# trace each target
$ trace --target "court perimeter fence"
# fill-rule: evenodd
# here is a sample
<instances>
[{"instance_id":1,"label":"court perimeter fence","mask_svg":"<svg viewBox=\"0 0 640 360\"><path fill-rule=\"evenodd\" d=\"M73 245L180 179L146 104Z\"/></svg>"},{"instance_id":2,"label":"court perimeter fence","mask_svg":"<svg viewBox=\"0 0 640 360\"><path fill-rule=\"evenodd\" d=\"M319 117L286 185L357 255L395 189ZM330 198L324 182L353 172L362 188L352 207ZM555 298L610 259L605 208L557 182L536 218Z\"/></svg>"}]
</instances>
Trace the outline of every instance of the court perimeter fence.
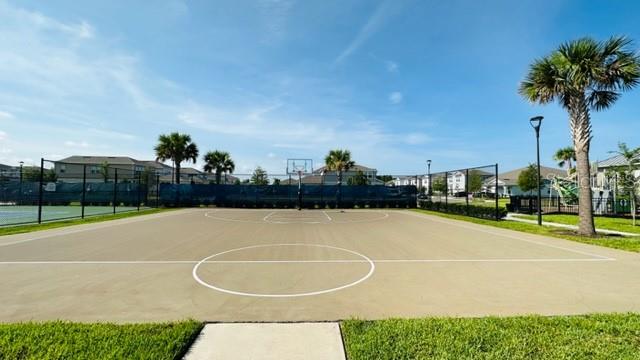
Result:
<instances>
[{"instance_id":1,"label":"court perimeter fence","mask_svg":"<svg viewBox=\"0 0 640 360\"><path fill-rule=\"evenodd\" d=\"M419 189L416 183L420 176L394 176L390 175L380 176L369 175L353 176L345 176L342 181L338 181L335 176L325 176L313 174L300 176L281 174L266 174L258 179L254 174L234 174L221 177L219 182L209 177L202 184L197 181L180 184L160 183L160 204L167 206L209 206L243 208L304 208L308 209L331 208L416 208ZM405 179L412 179L411 184Z\"/></svg>"},{"instance_id":2,"label":"court perimeter fence","mask_svg":"<svg viewBox=\"0 0 640 360\"><path fill-rule=\"evenodd\" d=\"M126 165L117 165L107 164L93 165L61 162L42 159L40 166L20 167L19 176L10 177L0 174L0 225L13 225L44 222L134 211L159 206L158 195L160 178L153 170Z\"/></svg>"},{"instance_id":3,"label":"court perimeter fence","mask_svg":"<svg viewBox=\"0 0 640 360\"><path fill-rule=\"evenodd\" d=\"M419 207L423 209L489 219L499 220L507 216L506 208L499 204L500 199L498 185L498 164L460 169L428 174L430 184L426 196L419 200Z\"/></svg>"}]
</instances>

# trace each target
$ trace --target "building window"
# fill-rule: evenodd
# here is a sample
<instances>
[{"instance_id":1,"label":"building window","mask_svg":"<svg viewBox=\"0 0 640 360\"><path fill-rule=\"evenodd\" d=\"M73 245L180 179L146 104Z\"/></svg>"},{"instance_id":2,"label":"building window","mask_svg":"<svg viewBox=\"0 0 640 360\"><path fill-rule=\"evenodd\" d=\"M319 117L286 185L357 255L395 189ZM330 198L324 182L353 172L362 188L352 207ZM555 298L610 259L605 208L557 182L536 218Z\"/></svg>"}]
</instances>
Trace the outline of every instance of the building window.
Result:
<instances>
[{"instance_id":1,"label":"building window","mask_svg":"<svg viewBox=\"0 0 640 360\"><path fill-rule=\"evenodd\" d=\"M59 170L60 173L65 173L66 171L66 166L65 164L61 164Z\"/></svg>"}]
</instances>

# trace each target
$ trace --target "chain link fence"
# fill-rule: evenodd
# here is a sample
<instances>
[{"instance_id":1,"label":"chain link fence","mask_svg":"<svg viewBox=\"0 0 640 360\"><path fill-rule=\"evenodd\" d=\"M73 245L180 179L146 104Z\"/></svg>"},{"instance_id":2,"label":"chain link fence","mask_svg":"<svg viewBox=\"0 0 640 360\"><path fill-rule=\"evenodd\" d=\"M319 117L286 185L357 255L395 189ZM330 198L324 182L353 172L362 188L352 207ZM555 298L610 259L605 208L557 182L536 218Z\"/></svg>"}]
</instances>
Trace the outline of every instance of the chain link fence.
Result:
<instances>
[{"instance_id":1,"label":"chain link fence","mask_svg":"<svg viewBox=\"0 0 640 360\"><path fill-rule=\"evenodd\" d=\"M494 219L498 220L506 216L506 209L504 205L509 198L502 199L498 187L498 164L452 170L428 174L426 195L420 197L419 204L420 208L431 210L489 219Z\"/></svg>"},{"instance_id":2,"label":"chain link fence","mask_svg":"<svg viewBox=\"0 0 640 360\"><path fill-rule=\"evenodd\" d=\"M159 177L153 169L133 166L102 164L87 164L67 163L42 159L39 167L21 167L18 175L11 178L0 177L0 225L11 225L43 222L133 211L159 206Z\"/></svg>"}]
</instances>

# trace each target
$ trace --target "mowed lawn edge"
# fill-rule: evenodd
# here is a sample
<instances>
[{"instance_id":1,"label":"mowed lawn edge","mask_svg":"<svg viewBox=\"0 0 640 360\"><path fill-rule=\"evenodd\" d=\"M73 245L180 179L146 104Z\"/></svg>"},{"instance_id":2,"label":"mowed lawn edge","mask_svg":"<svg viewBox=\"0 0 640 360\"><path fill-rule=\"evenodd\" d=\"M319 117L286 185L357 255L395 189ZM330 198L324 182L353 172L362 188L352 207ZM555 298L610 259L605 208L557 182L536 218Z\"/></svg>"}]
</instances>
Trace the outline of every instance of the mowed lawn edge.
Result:
<instances>
[{"instance_id":1,"label":"mowed lawn edge","mask_svg":"<svg viewBox=\"0 0 640 360\"><path fill-rule=\"evenodd\" d=\"M596 228L600 229L620 231L623 232L640 234L640 221L638 221L638 225L633 226L631 219L627 218L613 217L595 216L594 221ZM579 220L577 215L565 214L543 214L543 221L561 224L572 225L578 225ZM517 214L512 215L519 218L531 220L537 220L537 215Z\"/></svg>"},{"instance_id":2,"label":"mowed lawn edge","mask_svg":"<svg viewBox=\"0 0 640 360\"><path fill-rule=\"evenodd\" d=\"M33 232L77 225L94 223L122 219L126 218L153 214L170 211L177 210L177 208L155 208L153 209L142 209L139 211L131 211L113 214L89 216L84 219L80 219L54 220L37 224L13 225L8 225L0 227L0 236Z\"/></svg>"},{"instance_id":3,"label":"mowed lawn edge","mask_svg":"<svg viewBox=\"0 0 640 360\"><path fill-rule=\"evenodd\" d=\"M560 238L572 241L633 252L640 252L640 237L635 236L631 237L600 235L593 237L578 236L569 230L552 227L506 220L499 221L476 218L453 214L443 213L429 210L417 209L410 209L414 212L437 216L450 219L463 221L500 228L528 233Z\"/></svg>"},{"instance_id":4,"label":"mowed lawn edge","mask_svg":"<svg viewBox=\"0 0 640 360\"><path fill-rule=\"evenodd\" d=\"M9 324L0 324L0 359L162 359L179 359L184 355L195 340L203 327L203 323L191 320L177 322L138 324L95 323L89 324L57 321L38 323L33 322Z\"/></svg>"},{"instance_id":5,"label":"mowed lawn edge","mask_svg":"<svg viewBox=\"0 0 640 360\"><path fill-rule=\"evenodd\" d=\"M370 359L588 359L640 359L640 314L595 314L576 316L529 316L515 317L392 319L375 321L347 320L342 322L341 326L347 358L351 360Z\"/></svg>"}]
</instances>

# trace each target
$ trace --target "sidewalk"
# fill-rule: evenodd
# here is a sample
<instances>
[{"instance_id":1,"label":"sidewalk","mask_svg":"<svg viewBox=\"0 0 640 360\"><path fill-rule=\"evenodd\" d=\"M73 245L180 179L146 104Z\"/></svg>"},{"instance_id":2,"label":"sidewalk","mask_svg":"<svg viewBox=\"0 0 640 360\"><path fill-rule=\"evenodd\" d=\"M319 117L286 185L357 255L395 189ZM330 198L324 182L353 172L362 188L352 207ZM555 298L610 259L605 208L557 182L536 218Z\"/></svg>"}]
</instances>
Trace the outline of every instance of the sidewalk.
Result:
<instances>
[{"instance_id":1,"label":"sidewalk","mask_svg":"<svg viewBox=\"0 0 640 360\"><path fill-rule=\"evenodd\" d=\"M216 323L206 325L184 358L188 360L213 359L233 359L237 360L250 359L254 360L263 359L285 360L289 359L322 360L346 360L340 330L338 323Z\"/></svg>"},{"instance_id":2,"label":"sidewalk","mask_svg":"<svg viewBox=\"0 0 640 360\"><path fill-rule=\"evenodd\" d=\"M597 228L595 232L607 234L626 236L640 236L640 234L624 232L612 230L602 229ZM562 228L574 230L578 230L578 226L543 221L542 224L545 226L549 226ZM506 220L510 220L515 221L532 224L537 224L537 220L526 219L515 216L511 213L508 213L506 219Z\"/></svg>"}]
</instances>

